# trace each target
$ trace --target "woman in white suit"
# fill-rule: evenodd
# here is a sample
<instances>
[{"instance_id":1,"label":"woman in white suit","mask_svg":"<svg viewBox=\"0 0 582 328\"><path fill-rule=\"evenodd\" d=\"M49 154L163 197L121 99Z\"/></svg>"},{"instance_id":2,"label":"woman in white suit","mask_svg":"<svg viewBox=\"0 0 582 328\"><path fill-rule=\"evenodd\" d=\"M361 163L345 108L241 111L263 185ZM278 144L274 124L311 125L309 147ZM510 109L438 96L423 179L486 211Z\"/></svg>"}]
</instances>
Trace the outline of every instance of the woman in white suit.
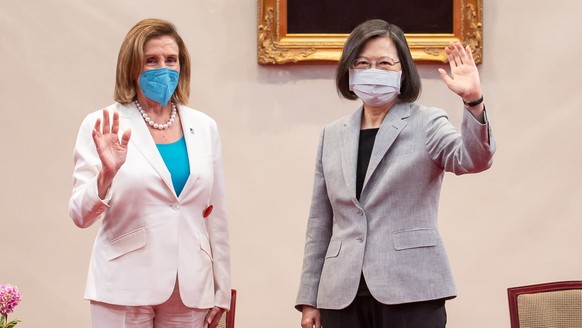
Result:
<instances>
[{"instance_id":1,"label":"woman in white suit","mask_svg":"<svg viewBox=\"0 0 582 328\"><path fill-rule=\"evenodd\" d=\"M456 174L476 173L490 168L495 147L484 107L478 71L469 48L452 42L445 50L450 64L450 74L439 68L442 79L449 89L459 96L464 112L461 133L452 126L443 110L415 104L422 87L403 30L382 20L369 20L357 26L348 37L337 69L336 82L338 93L346 99L359 99L364 103L355 113L330 124L322 132L317 156L313 195L307 229L303 267L296 306L302 313L301 327L307 328L443 328L446 324L445 300L455 297L456 293L444 246L438 231L437 217L439 196L444 172L452 172Z\"/></svg>"},{"instance_id":2,"label":"woman in white suit","mask_svg":"<svg viewBox=\"0 0 582 328\"><path fill-rule=\"evenodd\" d=\"M77 226L85 228L102 219L92 253L85 296L91 303L93 328L136 327L215 327L223 311L229 310L230 300L230 268L228 227L225 208L221 150L219 134L215 121L208 116L186 106L189 97L190 61L188 50L172 23L157 19L146 19L136 24L125 37L119 53L114 97L116 102L105 109L89 114L81 124L74 152L73 190L69 205L70 215Z\"/></svg>"}]
</instances>

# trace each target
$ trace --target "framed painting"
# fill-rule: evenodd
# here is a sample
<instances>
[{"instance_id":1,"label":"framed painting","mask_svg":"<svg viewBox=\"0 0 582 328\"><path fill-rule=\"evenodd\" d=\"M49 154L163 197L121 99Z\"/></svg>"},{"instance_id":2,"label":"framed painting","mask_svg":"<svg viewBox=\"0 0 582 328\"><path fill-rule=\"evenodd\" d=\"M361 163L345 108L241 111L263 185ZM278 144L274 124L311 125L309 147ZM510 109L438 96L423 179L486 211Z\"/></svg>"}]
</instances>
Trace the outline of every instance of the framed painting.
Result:
<instances>
[{"instance_id":1,"label":"framed painting","mask_svg":"<svg viewBox=\"0 0 582 328\"><path fill-rule=\"evenodd\" d=\"M482 0L449 0L445 1L423 0L346 0L342 1L332 0L258 0L257 47L259 64L285 64L305 62L337 62L340 58L343 46L351 30L360 23L368 19L378 18L383 19L400 27L404 30L414 60L418 62L447 62L444 49L451 41L469 45L478 64L482 61L483 41Z\"/></svg>"}]
</instances>

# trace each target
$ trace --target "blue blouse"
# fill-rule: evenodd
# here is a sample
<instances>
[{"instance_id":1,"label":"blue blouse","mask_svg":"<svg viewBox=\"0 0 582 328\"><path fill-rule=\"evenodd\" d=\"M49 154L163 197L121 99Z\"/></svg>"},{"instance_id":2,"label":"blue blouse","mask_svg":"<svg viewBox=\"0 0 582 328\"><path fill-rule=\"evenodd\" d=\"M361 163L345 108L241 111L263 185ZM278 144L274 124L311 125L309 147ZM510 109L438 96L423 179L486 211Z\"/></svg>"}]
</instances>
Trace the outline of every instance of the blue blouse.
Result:
<instances>
[{"instance_id":1,"label":"blue blouse","mask_svg":"<svg viewBox=\"0 0 582 328\"><path fill-rule=\"evenodd\" d=\"M171 175L172 182L177 196L179 196L190 174L190 170L187 150L184 135L183 137L174 143L164 144L156 144L157 147Z\"/></svg>"}]
</instances>

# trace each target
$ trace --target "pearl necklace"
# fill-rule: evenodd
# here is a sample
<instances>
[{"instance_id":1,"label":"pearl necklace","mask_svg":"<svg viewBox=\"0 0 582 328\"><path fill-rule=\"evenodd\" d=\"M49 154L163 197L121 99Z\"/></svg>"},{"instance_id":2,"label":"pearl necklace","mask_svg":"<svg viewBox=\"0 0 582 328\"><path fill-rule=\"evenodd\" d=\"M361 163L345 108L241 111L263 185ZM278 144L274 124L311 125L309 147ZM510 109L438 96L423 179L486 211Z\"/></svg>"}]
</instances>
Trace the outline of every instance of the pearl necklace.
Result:
<instances>
[{"instance_id":1,"label":"pearl necklace","mask_svg":"<svg viewBox=\"0 0 582 328\"><path fill-rule=\"evenodd\" d=\"M177 111L176 106L174 102L172 102L172 110L171 115L169 119L165 124L161 124L155 123L143 109L137 100L134 101L134 102L137 108L141 115L144 119L147 124L156 129L163 130L167 129L174 123L176 116Z\"/></svg>"}]
</instances>

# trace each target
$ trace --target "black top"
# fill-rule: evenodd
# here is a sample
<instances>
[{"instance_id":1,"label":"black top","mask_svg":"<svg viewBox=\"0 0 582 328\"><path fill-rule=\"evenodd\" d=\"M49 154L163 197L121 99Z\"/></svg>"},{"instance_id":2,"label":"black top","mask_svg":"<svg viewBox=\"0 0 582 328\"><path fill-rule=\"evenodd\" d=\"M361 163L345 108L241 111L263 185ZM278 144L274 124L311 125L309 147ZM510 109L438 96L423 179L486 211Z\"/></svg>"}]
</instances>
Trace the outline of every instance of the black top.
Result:
<instances>
[{"instance_id":1,"label":"black top","mask_svg":"<svg viewBox=\"0 0 582 328\"><path fill-rule=\"evenodd\" d=\"M379 128L370 129L360 130L360 134L359 143L357 165L356 188L356 196L359 201L364 181L371 156L376 136ZM362 274L357 294L358 296L371 295L365 281L363 274Z\"/></svg>"},{"instance_id":2,"label":"black top","mask_svg":"<svg viewBox=\"0 0 582 328\"><path fill-rule=\"evenodd\" d=\"M359 201L364 181L367 170L371 156L376 136L379 128L375 128L373 129L368 129L360 130L360 134L359 143L357 165L356 188L356 197Z\"/></svg>"}]
</instances>

